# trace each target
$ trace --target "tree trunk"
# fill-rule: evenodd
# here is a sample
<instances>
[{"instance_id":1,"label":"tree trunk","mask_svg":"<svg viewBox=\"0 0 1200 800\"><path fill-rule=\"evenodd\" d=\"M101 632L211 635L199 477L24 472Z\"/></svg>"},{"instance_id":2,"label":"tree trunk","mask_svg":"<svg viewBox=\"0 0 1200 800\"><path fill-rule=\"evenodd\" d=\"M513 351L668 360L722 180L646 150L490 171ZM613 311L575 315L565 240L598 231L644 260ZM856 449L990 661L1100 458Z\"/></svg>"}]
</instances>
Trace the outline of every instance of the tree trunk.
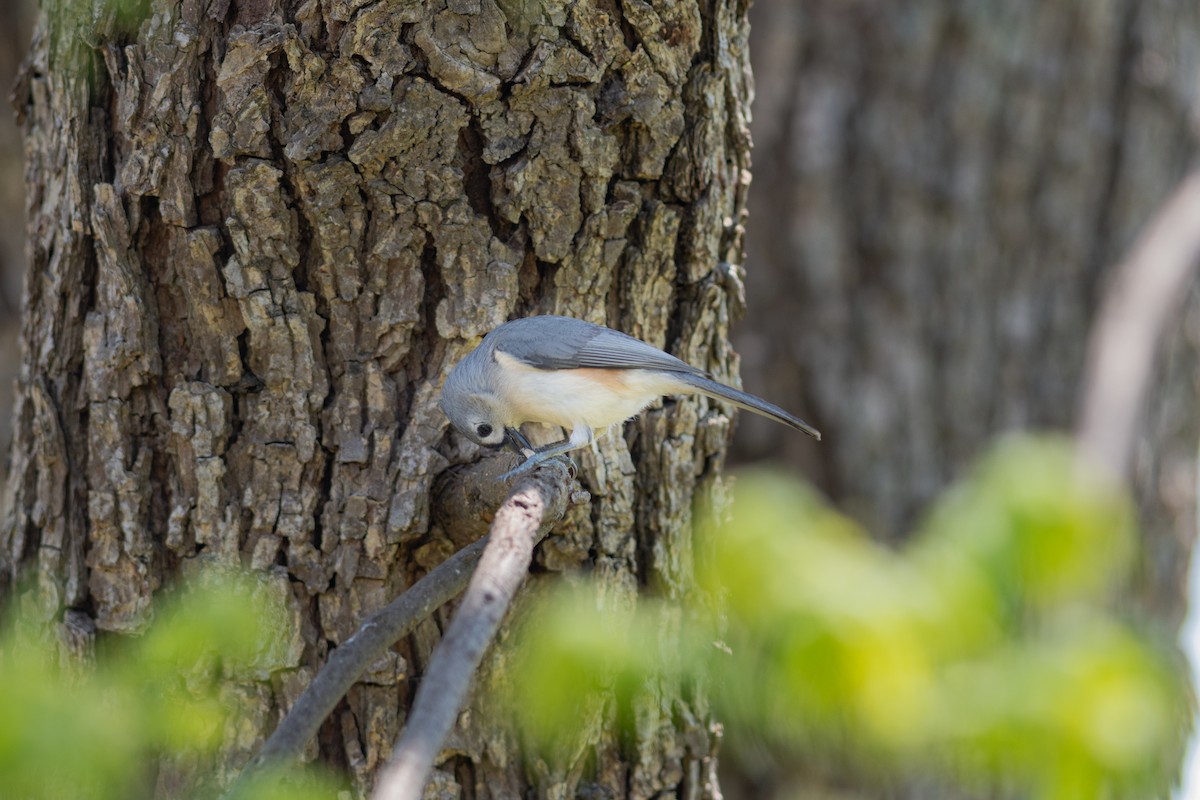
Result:
<instances>
[{"instance_id":1,"label":"tree trunk","mask_svg":"<svg viewBox=\"0 0 1200 800\"><path fill-rule=\"evenodd\" d=\"M918 526L923 509L998 435L1020 429L1072 430L1077 420L1086 341L1111 267L1121 259L1141 227L1181 180L1195 154L1196 64L1200 57L1200 9L1189 0L960 3L874 0L759 0L754 11L756 177L750 203L747 269L748 304L754 310L737 337L749 389L794 405L826 434L821 446L779 436L750 417L739 421L738 458L782 457L814 476L831 498L879 537L896 542ZM1200 316L1194 297L1163 353L1135 471L1144 533L1137 595L1164 642L1171 642L1186 605L1184 575L1195 534L1196 388L1200 383L1195 334ZM940 796L926 786L908 796Z\"/></svg>"},{"instance_id":2,"label":"tree trunk","mask_svg":"<svg viewBox=\"0 0 1200 800\"><path fill-rule=\"evenodd\" d=\"M896 539L911 528L923 507L998 433L1025 428L1071 429L1076 419L1085 343L1109 268L1123 256L1141 226L1181 179L1195 150L1192 128L1195 62L1200 56L1200 9L1185 0L957 4L764 0L757 8L754 49L760 89L755 133L759 177L753 193L747 288L754 314L742 339L749 385L775 398L801 397L832 447L785 439L747 419L739 440L745 456L785 456L808 467L837 502L882 536ZM1155 460L1142 458L1142 477L1160 471L1146 495L1175 528L1191 529L1189 503L1166 485L1188 484L1200 420L1194 413L1194 356L1164 372L1151 410ZM1176 543L1161 590L1176 595L1183 564Z\"/></svg>"},{"instance_id":3,"label":"tree trunk","mask_svg":"<svg viewBox=\"0 0 1200 800\"><path fill-rule=\"evenodd\" d=\"M217 765L162 765L158 791L172 797L214 771L222 783L245 762L326 658L362 619L463 543L431 517L431 487L448 466L476 458L477 450L449 432L435 401L445 372L489 330L512 316L558 312L617 326L732 380L738 366L725 334L740 305L742 225L748 176L746 8L741 2L523 4L504 0L450 0L440 3L151 1L135 20L133 8L46 0L16 98L27 142L29 268L7 516L0 523L2 579L86 651L96 636L137 632L148 623L155 591L198 558L248 565L271 574L294 612L289 646L272 682L227 687L247 716ZM543 547L538 560L550 572L590 567L627 603L641 590L676 598L690 589L691 513L717 499L729 424L724 410L701 399L667 403L579 458L590 497ZM609 709L576 761L558 772L528 770L504 724L464 713L434 781L439 797L517 797L528 791L568 797L590 782L615 796L715 796L715 736L703 697L669 685L647 686L634 737L619 742ZM348 769L360 794L391 747L444 618L438 617L376 664L323 726L319 758Z\"/></svg>"},{"instance_id":4,"label":"tree trunk","mask_svg":"<svg viewBox=\"0 0 1200 800\"><path fill-rule=\"evenodd\" d=\"M0 112L0 517L4 506L4 488L7 474L7 456L11 439L11 426L13 395L12 388L17 376L17 346L22 278L24 274L23 174L20 133L13 117L6 108ZM34 3L30 0L15 0L5 7L6 24L0 28L0 97L6 97L29 39Z\"/></svg>"}]
</instances>

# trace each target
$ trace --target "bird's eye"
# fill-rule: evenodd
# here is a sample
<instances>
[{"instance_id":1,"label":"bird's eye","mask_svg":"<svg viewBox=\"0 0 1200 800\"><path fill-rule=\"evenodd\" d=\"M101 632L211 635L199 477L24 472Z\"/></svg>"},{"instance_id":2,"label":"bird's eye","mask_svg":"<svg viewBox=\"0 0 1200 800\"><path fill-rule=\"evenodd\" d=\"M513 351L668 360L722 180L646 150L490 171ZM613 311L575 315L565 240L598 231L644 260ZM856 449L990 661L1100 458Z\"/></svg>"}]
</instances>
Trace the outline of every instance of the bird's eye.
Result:
<instances>
[{"instance_id":1,"label":"bird's eye","mask_svg":"<svg viewBox=\"0 0 1200 800\"><path fill-rule=\"evenodd\" d=\"M489 437L493 431L493 427L489 424L483 423L476 426L476 434L482 439Z\"/></svg>"}]
</instances>

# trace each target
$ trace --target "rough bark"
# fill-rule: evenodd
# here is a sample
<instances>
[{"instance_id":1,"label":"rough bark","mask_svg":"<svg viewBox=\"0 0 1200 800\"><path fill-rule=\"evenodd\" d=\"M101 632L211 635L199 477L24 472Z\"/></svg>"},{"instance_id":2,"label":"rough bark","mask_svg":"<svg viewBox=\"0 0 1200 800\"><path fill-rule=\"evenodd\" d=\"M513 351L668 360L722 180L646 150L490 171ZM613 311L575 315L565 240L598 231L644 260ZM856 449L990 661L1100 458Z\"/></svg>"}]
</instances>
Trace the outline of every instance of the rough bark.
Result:
<instances>
[{"instance_id":1,"label":"rough bark","mask_svg":"<svg viewBox=\"0 0 1200 800\"><path fill-rule=\"evenodd\" d=\"M402 736L379 776L373 800L404 800L421 796L434 762L465 703L466 696L486 652L497 633L532 564L534 548L564 514L568 504L571 481L568 467L558 462L553 470L543 467L517 480L511 494L495 513L487 543L453 619L429 661L426 674L414 698Z\"/></svg>"},{"instance_id":2,"label":"rough bark","mask_svg":"<svg viewBox=\"0 0 1200 800\"><path fill-rule=\"evenodd\" d=\"M5 505L4 487L6 483L9 450L12 428L13 386L17 376L19 323L22 279L25 273L24 244L24 204L22 153L20 134L14 117L5 107L0 113L0 516ZM0 28L0 106L6 97L28 43L35 5L31 0L15 0L5 7L5 25Z\"/></svg>"},{"instance_id":3,"label":"rough bark","mask_svg":"<svg viewBox=\"0 0 1200 800\"><path fill-rule=\"evenodd\" d=\"M20 134L12 114L0 112L0 337L6 340L9 333L15 338L20 300L21 279L24 274L24 256L23 193ZM4 6L5 24L0 30L0 99L5 99L28 43L35 8L32 0L12 0ZM0 378L15 360L6 358L0 351ZM0 413L0 431L8 430L8 420ZM0 450L7 444L7 438L0 432Z\"/></svg>"},{"instance_id":4,"label":"rough bark","mask_svg":"<svg viewBox=\"0 0 1200 800\"><path fill-rule=\"evenodd\" d=\"M101 635L137 632L149 621L155 591L189 560L202 556L269 571L290 599L294 619L272 681L226 687L246 714L217 765L162 767L160 793L179 792L210 772L223 782L250 756L327 656L371 614L461 544L429 514L434 478L477 452L451 433L435 404L443 374L488 330L513 315L562 312L622 328L731 380L738 368L725 333L741 302L740 263L748 172L746 7L738 2L528 4L491 0L412 3L152 1L140 21L76 0L46 0L17 98L27 142L29 268L8 514L0 524L0 564L10 592L22 587L47 621L86 612ZM591 503L575 508L537 556L547 571L589 567L629 602L642 590L675 597L689 591L691 514L717 497L729 424L726 411L701 399L667 403L579 458ZM433 783L438 797L516 797L533 785L542 794L567 797L589 782L618 796L714 796L715 742L703 696L656 684L645 691L634 736L621 742L602 714L576 764L528 773L508 730L474 712L463 714ZM381 659L328 721L312 754L347 769L361 792L391 747L440 628L438 617Z\"/></svg>"}]
</instances>

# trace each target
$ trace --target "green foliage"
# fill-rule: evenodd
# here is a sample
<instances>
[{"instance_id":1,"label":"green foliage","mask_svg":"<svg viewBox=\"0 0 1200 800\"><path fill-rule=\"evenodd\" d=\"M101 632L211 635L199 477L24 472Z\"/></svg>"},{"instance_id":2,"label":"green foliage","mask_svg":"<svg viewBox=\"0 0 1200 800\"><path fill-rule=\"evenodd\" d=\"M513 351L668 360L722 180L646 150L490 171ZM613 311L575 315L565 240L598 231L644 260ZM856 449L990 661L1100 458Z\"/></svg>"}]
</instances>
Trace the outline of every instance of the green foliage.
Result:
<instances>
[{"instance_id":1,"label":"green foliage","mask_svg":"<svg viewBox=\"0 0 1200 800\"><path fill-rule=\"evenodd\" d=\"M266 579L222 573L201 574L158 608L155 621L142 636L121 639L102 647L94 665L66 665L55 641L41 628L11 620L0 635L0 797L43 798L134 798L153 794L153 759L161 756L214 754L239 710L222 702L221 687L227 681L257 675L272 666L279 632L291 626ZM319 778L300 776L286 797L331 797L331 787ZM238 797L259 798L280 796L276 781L262 780Z\"/></svg>"},{"instance_id":2,"label":"green foliage","mask_svg":"<svg viewBox=\"0 0 1200 800\"><path fill-rule=\"evenodd\" d=\"M520 720L524 731L534 737L533 745L553 760L565 760L580 744L567 733L578 729L583 721L605 713L604 696L618 697L617 712L628 715L633 698L648 679L661 672L679 674L689 653L672 647L674 637L661 637L662 630L679 628L671 620L673 609L661 604L645 603L637 609L611 605L612 600L592 592L558 586L536 602L536 610L524 620L536 628L522 629L510 654L515 664L494 687L493 699L504 706L500 714ZM514 682L522 689L513 692Z\"/></svg>"},{"instance_id":3,"label":"green foliage","mask_svg":"<svg viewBox=\"0 0 1200 800\"><path fill-rule=\"evenodd\" d=\"M1169 756L1185 706L1180 685L1163 655L1115 617L1105 602L1118 586L1133 552L1132 510L1123 494L1081 473L1066 442L1028 439L1004 443L967 480L946 494L903 554L878 546L801 484L776 475L754 474L740 478L730 522L710 526L698 572L704 600L686 616L699 622L664 638L661 607L605 614L587 588L539 605L522 627L522 659L509 704L524 730L552 757L566 751L580 710L601 704L592 693L634 685L657 673L682 680L705 673L719 713L735 738L740 728L797 751L821 742L908 765L925 758L928 766L1022 782L1035 798L1090 798L1123 788L1136 792L1169 774ZM618 707L628 699L617 690Z\"/></svg>"}]
</instances>

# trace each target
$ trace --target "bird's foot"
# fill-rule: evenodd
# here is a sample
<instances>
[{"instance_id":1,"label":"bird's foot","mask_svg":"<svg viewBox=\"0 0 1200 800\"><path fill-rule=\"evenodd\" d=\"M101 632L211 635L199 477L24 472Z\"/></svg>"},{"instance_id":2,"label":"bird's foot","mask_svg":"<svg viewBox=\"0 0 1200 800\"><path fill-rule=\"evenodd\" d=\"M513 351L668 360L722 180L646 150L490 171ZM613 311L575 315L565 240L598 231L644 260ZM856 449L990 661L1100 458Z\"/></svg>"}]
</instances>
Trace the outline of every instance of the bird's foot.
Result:
<instances>
[{"instance_id":1,"label":"bird's foot","mask_svg":"<svg viewBox=\"0 0 1200 800\"><path fill-rule=\"evenodd\" d=\"M557 460L563 463L568 470L570 478L574 479L577 473L576 467L569 457L563 453L534 452L528 458L500 476L498 480L507 481L526 474L550 460Z\"/></svg>"}]
</instances>

